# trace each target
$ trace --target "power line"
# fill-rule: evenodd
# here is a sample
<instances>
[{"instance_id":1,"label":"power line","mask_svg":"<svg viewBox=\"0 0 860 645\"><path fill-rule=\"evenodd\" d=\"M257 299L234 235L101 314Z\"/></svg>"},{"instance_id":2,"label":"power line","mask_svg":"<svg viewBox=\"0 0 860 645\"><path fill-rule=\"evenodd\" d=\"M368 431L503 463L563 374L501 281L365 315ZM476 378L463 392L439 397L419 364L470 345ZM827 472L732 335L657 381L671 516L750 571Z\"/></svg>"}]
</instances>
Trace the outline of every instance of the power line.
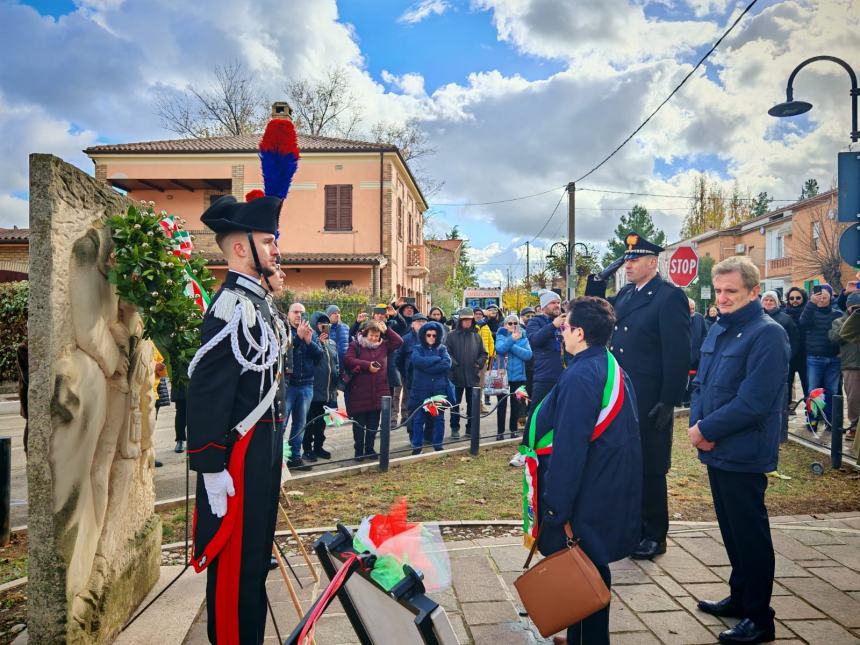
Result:
<instances>
[{"instance_id":1,"label":"power line","mask_svg":"<svg viewBox=\"0 0 860 645\"><path fill-rule=\"evenodd\" d=\"M696 196L691 195L669 194L661 194L638 192L623 191L595 188L584 188L576 187L576 191L581 191L638 196L645 196L663 198L696 199ZM777 202L793 202L798 201L793 199L781 199L769 198L770 201ZM744 198L738 197L737 201L756 201L757 197ZM729 200L733 197L722 197L723 200Z\"/></svg>"},{"instance_id":2,"label":"power line","mask_svg":"<svg viewBox=\"0 0 860 645\"><path fill-rule=\"evenodd\" d=\"M540 230L530 241L530 243L534 242L541 235L548 225L553 218L567 191L563 191L560 195L559 199L552 212L543 225Z\"/></svg>"},{"instance_id":3,"label":"power line","mask_svg":"<svg viewBox=\"0 0 860 645\"><path fill-rule=\"evenodd\" d=\"M559 189L560 187L557 186L550 189L536 193L494 201L480 202L448 203L433 203L432 206L457 207L493 205L504 203L519 201L547 194Z\"/></svg>"},{"instance_id":4,"label":"power line","mask_svg":"<svg viewBox=\"0 0 860 645\"><path fill-rule=\"evenodd\" d=\"M588 177L595 172L607 162L629 142L635 135L639 133L660 110L680 89L731 32L740 21L752 8L759 0L752 0L750 3L730 26L704 55L695 66L670 93L644 121L618 146L607 156L589 171L574 181L574 183L578 183Z\"/></svg>"}]
</instances>

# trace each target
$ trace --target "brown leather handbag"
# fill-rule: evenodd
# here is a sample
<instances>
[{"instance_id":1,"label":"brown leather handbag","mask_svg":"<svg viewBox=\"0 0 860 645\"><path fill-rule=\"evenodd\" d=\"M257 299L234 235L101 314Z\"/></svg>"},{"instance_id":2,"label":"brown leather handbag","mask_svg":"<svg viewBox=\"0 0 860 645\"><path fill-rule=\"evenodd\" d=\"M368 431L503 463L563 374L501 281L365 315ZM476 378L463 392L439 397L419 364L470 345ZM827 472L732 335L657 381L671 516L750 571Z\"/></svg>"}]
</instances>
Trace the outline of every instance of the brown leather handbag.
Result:
<instances>
[{"instance_id":1,"label":"brown leather handbag","mask_svg":"<svg viewBox=\"0 0 860 645\"><path fill-rule=\"evenodd\" d=\"M529 566L535 552L541 533L546 522L543 521L524 566L524 572L513 583L529 616L543 637L547 638L559 632L608 606L610 599L610 592L594 564L579 546L579 538L575 538L569 522L565 522L564 529L568 542L565 548L543 559L529 570Z\"/></svg>"}]
</instances>

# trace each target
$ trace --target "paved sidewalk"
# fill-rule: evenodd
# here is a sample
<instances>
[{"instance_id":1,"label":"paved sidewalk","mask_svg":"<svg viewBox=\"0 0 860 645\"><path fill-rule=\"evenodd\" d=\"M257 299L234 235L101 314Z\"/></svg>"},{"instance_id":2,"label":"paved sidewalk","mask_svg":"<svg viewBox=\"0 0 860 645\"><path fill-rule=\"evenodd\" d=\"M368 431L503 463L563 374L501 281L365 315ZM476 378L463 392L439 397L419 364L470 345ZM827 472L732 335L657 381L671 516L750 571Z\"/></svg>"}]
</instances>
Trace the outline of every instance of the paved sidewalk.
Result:
<instances>
[{"instance_id":1,"label":"paved sidewalk","mask_svg":"<svg viewBox=\"0 0 860 645\"><path fill-rule=\"evenodd\" d=\"M654 562L625 560L612 565L611 642L630 645L716 643L716 635L730 624L695 610L697 599L720 599L728 594L729 563L714 523L672 523L668 551ZM776 580L772 602L777 618L777 640L782 643L860 643L860 511L853 513L771 518L776 553ZM527 619L519 616L520 606L512 582L519 575L526 553L517 538L500 538L448 543L453 575L453 588L434 596L446 610L461 643L490 644L545 643ZM318 624L316 641L321 645L356 643L356 638L340 606L335 601ZM284 638L298 621L281 577L275 572L269 576L269 592ZM206 644L205 612L199 613L184 642L189 645ZM315 595L307 568L294 558L292 563L303 576L307 588L298 592L305 609ZM278 642L270 623L266 643Z\"/></svg>"}]
</instances>

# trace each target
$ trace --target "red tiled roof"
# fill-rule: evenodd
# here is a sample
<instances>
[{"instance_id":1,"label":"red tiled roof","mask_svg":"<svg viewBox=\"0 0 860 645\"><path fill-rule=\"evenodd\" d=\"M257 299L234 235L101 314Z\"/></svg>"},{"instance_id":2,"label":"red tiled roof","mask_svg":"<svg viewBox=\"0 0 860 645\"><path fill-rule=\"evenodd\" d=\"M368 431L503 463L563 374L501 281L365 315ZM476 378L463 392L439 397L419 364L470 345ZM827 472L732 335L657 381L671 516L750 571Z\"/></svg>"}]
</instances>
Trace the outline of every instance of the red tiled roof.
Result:
<instances>
[{"instance_id":1,"label":"red tiled roof","mask_svg":"<svg viewBox=\"0 0 860 645\"><path fill-rule=\"evenodd\" d=\"M8 243L27 242L29 238L29 228L20 228L6 229L0 228L0 243Z\"/></svg>"},{"instance_id":2,"label":"red tiled roof","mask_svg":"<svg viewBox=\"0 0 860 645\"><path fill-rule=\"evenodd\" d=\"M224 153L257 153L261 134L245 134L239 135L194 139L177 139L91 146L83 151L88 155L101 154L118 154L174 153L191 154ZM299 134L297 139L301 152L394 152L398 149L393 145L327 137Z\"/></svg>"},{"instance_id":3,"label":"red tiled roof","mask_svg":"<svg viewBox=\"0 0 860 645\"><path fill-rule=\"evenodd\" d=\"M462 246L463 242L462 240L447 239L443 240L438 240L433 239L429 240L424 240L427 245L439 247L449 251L454 252Z\"/></svg>"}]
</instances>

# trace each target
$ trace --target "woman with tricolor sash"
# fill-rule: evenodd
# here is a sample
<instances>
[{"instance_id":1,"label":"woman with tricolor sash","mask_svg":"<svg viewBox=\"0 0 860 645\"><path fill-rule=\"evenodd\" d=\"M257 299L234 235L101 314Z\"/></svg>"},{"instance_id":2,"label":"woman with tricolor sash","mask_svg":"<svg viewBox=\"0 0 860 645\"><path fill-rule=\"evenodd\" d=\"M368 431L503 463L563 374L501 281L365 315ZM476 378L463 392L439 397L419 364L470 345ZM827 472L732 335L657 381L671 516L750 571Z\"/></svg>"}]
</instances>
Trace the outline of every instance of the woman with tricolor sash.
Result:
<instances>
[{"instance_id":1,"label":"woman with tricolor sash","mask_svg":"<svg viewBox=\"0 0 860 645\"><path fill-rule=\"evenodd\" d=\"M583 550L597 566L608 587L611 583L609 563L629 556L639 545L640 531L642 459L634 390L628 378L606 347L615 322L612 306L603 298L581 297L573 302L567 321L561 327L566 351L574 356L553 389L535 410L528 423L526 443L521 449L526 457L524 476L524 527L527 543L538 537L538 549L546 556L566 547L564 524L568 521ZM571 643L609 643L609 606L568 629L567 640Z\"/></svg>"}]
</instances>

